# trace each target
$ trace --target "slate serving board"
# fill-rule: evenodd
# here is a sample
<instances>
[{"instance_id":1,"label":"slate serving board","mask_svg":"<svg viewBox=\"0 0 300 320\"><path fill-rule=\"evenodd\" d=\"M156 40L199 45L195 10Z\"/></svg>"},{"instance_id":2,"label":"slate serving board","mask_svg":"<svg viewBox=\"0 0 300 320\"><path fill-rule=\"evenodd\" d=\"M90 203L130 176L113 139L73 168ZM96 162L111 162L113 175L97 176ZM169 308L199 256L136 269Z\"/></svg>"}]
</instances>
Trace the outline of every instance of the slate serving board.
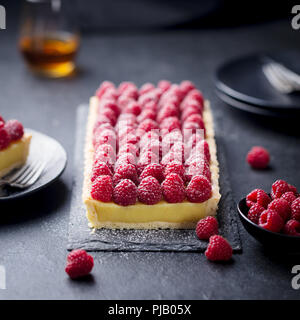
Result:
<instances>
[{"instance_id":1,"label":"slate serving board","mask_svg":"<svg viewBox=\"0 0 300 320\"><path fill-rule=\"evenodd\" d=\"M85 213L85 208L82 202L83 162L83 155L85 135L86 123L88 112L88 106L83 105L78 107L77 114L77 126L75 152L75 167L71 206L68 245L68 250L79 248L89 251L169 251L192 252L198 251L203 252L207 246L207 241L201 241L196 238L194 230L119 230L103 229L93 230L88 227L88 222ZM222 142L217 135L218 156L220 167L220 185L222 197L219 206L218 215L218 219L220 227L220 234L224 236L231 244L235 252L241 252L242 246L237 223L237 214L228 177L224 152L222 152Z\"/></svg>"}]
</instances>

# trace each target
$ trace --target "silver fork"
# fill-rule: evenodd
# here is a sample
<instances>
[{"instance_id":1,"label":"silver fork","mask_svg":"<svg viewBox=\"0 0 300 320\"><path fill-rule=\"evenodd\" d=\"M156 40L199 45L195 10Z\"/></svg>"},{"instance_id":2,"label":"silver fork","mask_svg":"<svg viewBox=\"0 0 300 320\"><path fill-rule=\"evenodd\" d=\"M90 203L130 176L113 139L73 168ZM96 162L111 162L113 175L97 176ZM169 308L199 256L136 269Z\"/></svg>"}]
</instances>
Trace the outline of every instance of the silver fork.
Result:
<instances>
[{"instance_id":1,"label":"silver fork","mask_svg":"<svg viewBox=\"0 0 300 320\"><path fill-rule=\"evenodd\" d=\"M287 94L292 92L295 91L299 91L300 89L300 76L294 72L287 68L281 64L274 61L271 61L262 66L263 71L266 77L273 87L279 91L279 92Z\"/></svg>"},{"instance_id":2,"label":"silver fork","mask_svg":"<svg viewBox=\"0 0 300 320\"><path fill-rule=\"evenodd\" d=\"M38 179L42 173L46 165L46 162L36 161L32 163L30 163L25 165L14 173L15 174L10 175L7 177L0 179L0 186L7 185L18 188L23 189L27 188L34 184Z\"/></svg>"}]
</instances>

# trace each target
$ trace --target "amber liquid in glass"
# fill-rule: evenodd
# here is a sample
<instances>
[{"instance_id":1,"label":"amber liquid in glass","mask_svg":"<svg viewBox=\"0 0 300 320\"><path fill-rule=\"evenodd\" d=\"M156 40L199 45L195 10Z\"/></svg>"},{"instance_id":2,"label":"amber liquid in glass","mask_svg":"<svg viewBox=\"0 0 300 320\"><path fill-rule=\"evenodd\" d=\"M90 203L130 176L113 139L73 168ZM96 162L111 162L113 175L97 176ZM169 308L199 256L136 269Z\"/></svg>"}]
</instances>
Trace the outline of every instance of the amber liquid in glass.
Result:
<instances>
[{"instance_id":1,"label":"amber liquid in glass","mask_svg":"<svg viewBox=\"0 0 300 320\"><path fill-rule=\"evenodd\" d=\"M20 39L19 46L22 53L30 68L35 72L51 77L63 77L74 73L75 68L74 59L79 47L79 41L77 36L64 33L57 34L52 34L40 36L24 36Z\"/></svg>"}]
</instances>

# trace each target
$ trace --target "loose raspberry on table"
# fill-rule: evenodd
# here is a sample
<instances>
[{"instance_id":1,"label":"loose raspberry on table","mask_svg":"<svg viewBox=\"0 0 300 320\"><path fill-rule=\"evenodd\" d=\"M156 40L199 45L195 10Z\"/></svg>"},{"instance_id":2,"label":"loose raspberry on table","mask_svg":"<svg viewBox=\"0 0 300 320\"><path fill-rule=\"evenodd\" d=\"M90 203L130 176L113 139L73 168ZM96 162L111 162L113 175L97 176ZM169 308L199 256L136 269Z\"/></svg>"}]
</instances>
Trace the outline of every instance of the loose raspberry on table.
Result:
<instances>
[{"instance_id":1,"label":"loose raspberry on table","mask_svg":"<svg viewBox=\"0 0 300 320\"><path fill-rule=\"evenodd\" d=\"M213 261L227 261L231 259L233 251L231 246L227 240L221 236L219 235L214 235L210 237L208 246L205 252L205 254L208 260Z\"/></svg>"},{"instance_id":2,"label":"loose raspberry on table","mask_svg":"<svg viewBox=\"0 0 300 320\"><path fill-rule=\"evenodd\" d=\"M172 173L167 176L165 180L163 181L162 186L163 195L166 201L170 203L177 203L182 202L185 198L186 195L185 190L184 183L182 179L179 175L175 173Z\"/></svg>"},{"instance_id":3,"label":"loose raspberry on table","mask_svg":"<svg viewBox=\"0 0 300 320\"><path fill-rule=\"evenodd\" d=\"M259 226L267 230L275 232L280 232L284 225L284 221L281 217L276 211L270 209L266 209L268 210L263 211L259 219Z\"/></svg>"},{"instance_id":4,"label":"loose raspberry on table","mask_svg":"<svg viewBox=\"0 0 300 320\"><path fill-rule=\"evenodd\" d=\"M291 214L291 209L290 205L287 201L282 198L277 198L279 199L275 199L268 205L268 209L274 210L275 211L280 215L283 220L284 221L288 220Z\"/></svg>"},{"instance_id":5,"label":"loose raspberry on table","mask_svg":"<svg viewBox=\"0 0 300 320\"><path fill-rule=\"evenodd\" d=\"M296 220L300 222L300 197L299 197L293 201L291 205L291 218Z\"/></svg>"},{"instance_id":6,"label":"loose raspberry on table","mask_svg":"<svg viewBox=\"0 0 300 320\"><path fill-rule=\"evenodd\" d=\"M278 198L279 198L286 192L290 191L290 188L287 182L283 180L277 180L272 184L271 192L271 196L273 199Z\"/></svg>"},{"instance_id":7,"label":"loose raspberry on table","mask_svg":"<svg viewBox=\"0 0 300 320\"><path fill-rule=\"evenodd\" d=\"M9 135L11 141L16 141L22 138L24 134L24 129L22 123L21 123L17 120L10 120L5 123L5 128Z\"/></svg>"},{"instance_id":8,"label":"loose raspberry on table","mask_svg":"<svg viewBox=\"0 0 300 320\"><path fill-rule=\"evenodd\" d=\"M123 163L125 164L120 164L119 166L115 168L115 174L117 174L119 175L121 179L129 179L135 183L136 184L138 184L138 177L137 173L136 168L133 164L127 163Z\"/></svg>"},{"instance_id":9,"label":"loose raspberry on table","mask_svg":"<svg viewBox=\"0 0 300 320\"><path fill-rule=\"evenodd\" d=\"M195 175L191 180L188 185L186 189L187 198L190 202L201 203L207 200L211 197L212 192L212 188L211 184L207 178L205 176L201 175Z\"/></svg>"},{"instance_id":10,"label":"loose raspberry on table","mask_svg":"<svg viewBox=\"0 0 300 320\"><path fill-rule=\"evenodd\" d=\"M140 176L140 179L143 179L149 176L151 176L155 178L161 183L164 179L163 167L159 164L157 163L154 163L147 165L142 172Z\"/></svg>"},{"instance_id":11,"label":"loose raspberry on table","mask_svg":"<svg viewBox=\"0 0 300 320\"><path fill-rule=\"evenodd\" d=\"M268 205L271 201L270 197L267 194L264 190L259 189L255 189L249 193L246 198L246 203L249 208L256 203L261 205L262 206L266 209Z\"/></svg>"},{"instance_id":12,"label":"loose raspberry on table","mask_svg":"<svg viewBox=\"0 0 300 320\"><path fill-rule=\"evenodd\" d=\"M283 229L283 233L289 235L296 236L300 236L300 222L296 220L292 219L292 220L287 221Z\"/></svg>"},{"instance_id":13,"label":"loose raspberry on table","mask_svg":"<svg viewBox=\"0 0 300 320\"><path fill-rule=\"evenodd\" d=\"M97 161L93 166L92 171L92 175L91 180L93 183L95 179L96 180L97 177L104 175L112 176L112 172L111 171L105 162Z\"/></svg>"},{"instance_id":14,"label":"loose raspberry on table","mask_svg":"<svg viewBox=\"0 0 300 320\"><path fill-rule=\"evenodd\" d=\"M252 205L248 212L248 216L247 214L248 219L252 221L253 223L258 224L259 222L259 220L261 213L266 209L260 205L256 203L257 204Z\"/></svg>"},{"instance_id":15,"label":"loose raspberry on table","mask_svg":"<svg viewBox=\"0 0 300 320\"><path fill-rule=\"evenodd\" d=\"M161 200L162 196L162 192L161 187L158 181L158 180L151 176L149 176L143 179L142 179L139 185L138 190L138 197L139 201L148 205L152 205L157 203Z\"/></svg>"},{"instance_id":16,"label":"loose raspberry on table","mask_svg":"<svg viewBox=\"0 0 300 320\"><path fill-rule=\"evenodd\" d=\"M216 218L211 216L209 216L205 218L200 220L197 224L196 229L196 234L198 238L204 240L208 240L211 236L216 235L219 233L218 230L218 222Z\"/></svg>"},{"instance_id":17,"label":"loose raspberry on table","mask_svg":"<svg viewBox=\"0 0 300 320\"><path fill-rule=\"evenodd\" d=\"M257 169L264 169L268 166L270 161L270 157L269 153L265 148L258 146L254 146L248 153L246 159L252 168Z\"/></svg>"},{"instance_id":18,"label":"loose raspberry on table","mask_svg":"<svg viewBox=\"0 0 300 320\"><path fill-rule=\"evenodd\" d=\"M114 202L120 205L124 206L133 205L136 203L137 195L137 188L136 186L131 180L127 179L122 179L116 186L113 191L113 198Z\"/></svg>"},{"instance_id":19,"label":"loose raspberry on table","mask_svg":"<svg viewBox=\"0 0 300 320\"><path fill-rule=\"evenodd\" d=\"M296 197L294 193L295 192L290 191L288 192L286 192L281 196L282 197L280 198L286 200L291 206L291 204L296 198Z\"/></svg>"},{"instance_id":20,"label":"loose raspberry on table","mask_svg":"<svg viewBox=\"0 0 300 320\"><path fill-rule=\"evenodd\" d=\"M92 184L91 191L91 195L93 199L104 202L110 202L112 198L113 186L112 179L110 175L101 175L94 180Z\"/></svg>"},{"instance_id":21,"label":"loose raspberry on table","mask_svg":"<svg viewBox=\"0 0 300 320\"><path fill-rule=\"evenodd\" d=\"M70 252L67 258L67 264L65 268L65 272L73 279L88 275L92 270L94 265L94 261L92 256L88 254L85 250L78 249Z\"/></svg>"},{"instance_id":22,"label":"loose raspberry on table","mask_svg":"<svg viewBox=\"0 0 300 320\"><path fill-rule=\"evenodd\" d=\"M0 150L4 150L10 143L10 138L9 134L6 129L5 126L1 128L0 129Z\"/></svg>"},{"instance_id":23,"label":"loose raspberry on table","mask_svg":"<svg viewBox=\"0 0 300 320\"><path fill-rule=\"evenodd\" d=\"M169 163L165 166L164 172L164 176L168 176L171 173L177 173L183 180L184 182L185 178L185 170L184 166L179 162L173 161Z\"/></svg>"}]
</instances>

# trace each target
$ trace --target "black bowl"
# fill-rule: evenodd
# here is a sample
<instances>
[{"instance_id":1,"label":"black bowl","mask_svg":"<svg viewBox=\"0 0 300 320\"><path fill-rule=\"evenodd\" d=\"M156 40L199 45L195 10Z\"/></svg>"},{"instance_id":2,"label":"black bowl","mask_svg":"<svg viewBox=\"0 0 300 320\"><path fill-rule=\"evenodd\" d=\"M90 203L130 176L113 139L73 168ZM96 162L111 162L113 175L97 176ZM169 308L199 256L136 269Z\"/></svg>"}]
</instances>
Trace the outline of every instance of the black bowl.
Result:
<instances>
[{"instance_id":1,"label":"black bowl","mask_svg":"<svg viewBox=\"0 0 300 320\"><path fill-rule=\"evenodd\" d=\"M291 236L279 233L272 232L261 227L251 221L247 217L248 211L249 209L246 204L246 198L243 198L239 203L237 207L240 219L243 225L248 232L258 241L269 249L276 251L278 250L282 251L300 253L300 237L296 236Z\"/></svg>"}]
</instances>

